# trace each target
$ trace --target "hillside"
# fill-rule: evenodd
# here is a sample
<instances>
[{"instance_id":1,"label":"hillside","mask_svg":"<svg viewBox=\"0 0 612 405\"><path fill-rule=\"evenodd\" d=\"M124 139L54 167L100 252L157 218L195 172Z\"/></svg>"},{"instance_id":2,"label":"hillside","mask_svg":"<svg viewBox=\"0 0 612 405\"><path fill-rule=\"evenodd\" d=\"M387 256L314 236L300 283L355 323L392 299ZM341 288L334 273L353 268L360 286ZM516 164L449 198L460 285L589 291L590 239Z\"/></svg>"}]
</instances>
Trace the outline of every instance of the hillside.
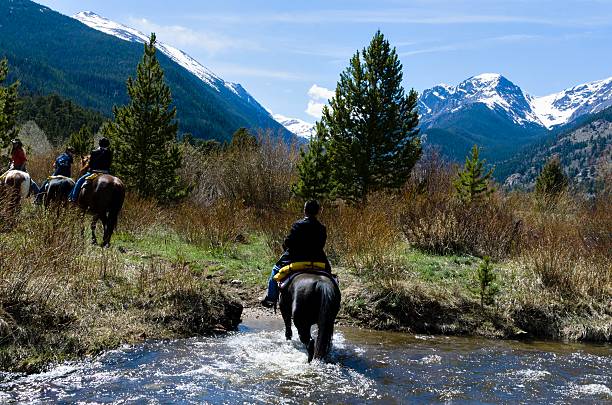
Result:
<instances>
[{"instance_id":1,"label":"hillside","mask_svg":"<svg viewBox=\"0 0 612 405\"><path fill-rule=\"evenodd\" d=\"M524 150L506 161L500 163L496 171L497 176L508 188L531 188L546 161L553 156L557 155L571 180L577 188L592 194L598 189L602 187L604 179L612 173L612 106L602 111L565 128L545 141Z\"/></svg>"},{"instance_id":2,"label":"hillside","mask_svg":"<svg viewBox=\"0 0 612 405\"><path fill-rule=\"evenodd\" d=\"M127 103L125 83L128 76L134 76L136 66L142 55L142 44L120 39L93 29L72 18L60 14L48 8L26 0L8 0L0 3L0 56L9 58L12 80L19 79L25 92L35 94L47 94L56 93L84 107L99 111L105 115L110 115L113 105ZM279 124L238 85L216 88L205 82L161 52L157 56L165 72L165 78L170 87L178 113L180 131L193 133L197 137L227 140L238 127L258 128L268 128L288 139L293 136Z\"/></svg>"}]
</instances>

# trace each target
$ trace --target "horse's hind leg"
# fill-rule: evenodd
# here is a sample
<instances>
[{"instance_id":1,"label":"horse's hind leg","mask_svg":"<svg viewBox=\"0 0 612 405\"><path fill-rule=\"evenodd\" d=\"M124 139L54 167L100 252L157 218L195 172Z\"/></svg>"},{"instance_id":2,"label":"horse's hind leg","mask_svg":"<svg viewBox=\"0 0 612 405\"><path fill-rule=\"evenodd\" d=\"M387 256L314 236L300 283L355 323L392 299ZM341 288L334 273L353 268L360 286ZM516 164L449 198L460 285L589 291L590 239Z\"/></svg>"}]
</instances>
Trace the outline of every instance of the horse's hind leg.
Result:
<instances>
[{"instance_id":1,"label":"horse's hind leg","mask_svg":"<svg viewBox=\"0 0 612 405\"><path fill-rule=\"evenodd\" d=\"M300 340L307 348L308 354L308 362L312 362L311 361L314 355L314 341L311 336L311 326L299 325L296 324Z\"/></svg>"},{"instance_id":2,"label":"horse's hind leg","mask_svg":"<svg viewBox=\"0 0 612 405\"><path fill-rule=\"evenodd\" d=\"M291 320L292 320L291 313L291 306L284 302L283 298L281 296L280 304L280 308L282 316L284 321L285 327L285 336L287 340L291 340L292 339L292 335Z\"/></svg>"},{"instance_id":3,"label":"horse's hind leg","mask_svg":"<svg viewBox=\"0 0 612 405\"><path fill-rule=\"evenodd\" d=\"M91 224L92 240L92 244L96 245L97 244L96 229L97 222L99 218L99 215L94 213Z\"/></svg>"}]
</instances>

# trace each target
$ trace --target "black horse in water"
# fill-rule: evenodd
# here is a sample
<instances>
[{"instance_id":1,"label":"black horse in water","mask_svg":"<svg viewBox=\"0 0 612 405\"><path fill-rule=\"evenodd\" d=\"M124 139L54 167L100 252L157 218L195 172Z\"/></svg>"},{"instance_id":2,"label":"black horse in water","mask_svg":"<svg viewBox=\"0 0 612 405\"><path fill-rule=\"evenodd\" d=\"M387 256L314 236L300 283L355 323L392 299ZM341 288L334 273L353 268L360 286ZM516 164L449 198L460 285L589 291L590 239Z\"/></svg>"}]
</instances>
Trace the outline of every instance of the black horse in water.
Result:
<instances>
[{"instance_id":1,"label":"black horse in water","mask_svg":"<svg viewBox=\"0 0 612 405\"><path fill-rule=\"evenodd\" d=\"M291 322L292 318L298 331L300 341L307 346L309 363L314 359L324 359L330 350L335 319L339 311L341 295L337 284L329 275L318 273L303 273L295 276L289 281L289 285L281 288L279 305L285 324L285 335L288 341L292 338ZM311 328L316 323L318 327L316 343L311 336Z\"/></svg>"}]
</instances>

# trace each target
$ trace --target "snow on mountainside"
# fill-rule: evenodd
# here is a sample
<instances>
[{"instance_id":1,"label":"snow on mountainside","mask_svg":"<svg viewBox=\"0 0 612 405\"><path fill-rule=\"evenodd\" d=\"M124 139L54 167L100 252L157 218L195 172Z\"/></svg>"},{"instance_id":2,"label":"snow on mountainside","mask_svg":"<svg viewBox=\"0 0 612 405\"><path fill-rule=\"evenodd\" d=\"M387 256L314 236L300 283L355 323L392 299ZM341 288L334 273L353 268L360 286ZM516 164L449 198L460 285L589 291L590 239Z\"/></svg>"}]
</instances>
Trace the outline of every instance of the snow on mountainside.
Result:
<instances>
[{"instance_id":1,"label":"snow on mountainside","mask_svg":"<svg viewBox=\"0 0 612 405\"><path fill-rule=\"evenodd\" d=\"M606 79L579 85L548 96L533 98L532 105L539 117L542 123L548 128L570 122L585 114L597 113L612 104L612 76Z\"/></svg>"},{"instance_id":2,"label":"snow on mountainside","mask_svg":"<svg viewBox=\"0 0 612 405\"><path fill-rule=\"evenodd\" d=\"M533 97L526 93L519 87L501 75L494 73L485 73L467 79L455 87L443 84L438 85L424 91L419 100L419 110L421 114L421 121L425 128L435 123L436 119L458 111L470 105L477 103L484 104L490 109L508 117L516 124L520 126L536 126L548 128L568 123L583 115L597 112L612 104L612 78L597 81L581 85L545 97Z\"/></svg>"},{"instance_id":3,"label":"snow on mountainside","mask_svg":"<svg viewBox=\"0 0 612 405\"><path fill-rule=\"evenodd\" d=\"M311 136L315 134L314 124L312 124L296 118L291 118L284 116L280 114L272 114L273 118L291 132L300 137L305 139L310 140Z\"/></svg>"},{"instance_id":4,"label":"snow on mountainside","mask_svg":"<svg viewBox=\"0 0 612 405\"><path fill-rule=\"evenodd\" d=\"M256 100L239 84L225 81L184 52L176 48L158 41L157 48L171 59L192 73L197 77L218 91L220 91L220 87L224 87L252 104ZM137 30L112 21L89 11L76 13L73 18L94 29L127 41L144 43L149 41L149 37Z\"/></svg>"}]
</instances>

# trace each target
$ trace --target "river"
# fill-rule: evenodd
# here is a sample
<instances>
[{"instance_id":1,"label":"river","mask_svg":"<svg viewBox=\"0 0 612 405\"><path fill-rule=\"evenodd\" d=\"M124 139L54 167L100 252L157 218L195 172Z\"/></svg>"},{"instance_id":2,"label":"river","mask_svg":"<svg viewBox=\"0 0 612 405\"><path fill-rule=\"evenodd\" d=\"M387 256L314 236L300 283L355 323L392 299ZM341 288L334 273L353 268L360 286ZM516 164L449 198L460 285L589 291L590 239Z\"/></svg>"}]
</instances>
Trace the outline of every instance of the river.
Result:
<instances>
[{"instance_id":1,"label":"river","mask_svg":"<svg viewBox=\"0 0 612 405\"><path fill-rule=\"evenodd\" d=\"M281 319L251 319L245 321L238 332L222 337L205 337L165 342L154 342L112 350L92 360L62 364L47 372L30 376L7 374L0 375L0 402L163 403L364 403L443 403L565 403L569 402L612 403L612 346L545 342L524 342L455 337L412 335L341 327L336 330L330 362L306 364L306 351L297 340L285 342Z\"/></svg>"}]
</instances>

